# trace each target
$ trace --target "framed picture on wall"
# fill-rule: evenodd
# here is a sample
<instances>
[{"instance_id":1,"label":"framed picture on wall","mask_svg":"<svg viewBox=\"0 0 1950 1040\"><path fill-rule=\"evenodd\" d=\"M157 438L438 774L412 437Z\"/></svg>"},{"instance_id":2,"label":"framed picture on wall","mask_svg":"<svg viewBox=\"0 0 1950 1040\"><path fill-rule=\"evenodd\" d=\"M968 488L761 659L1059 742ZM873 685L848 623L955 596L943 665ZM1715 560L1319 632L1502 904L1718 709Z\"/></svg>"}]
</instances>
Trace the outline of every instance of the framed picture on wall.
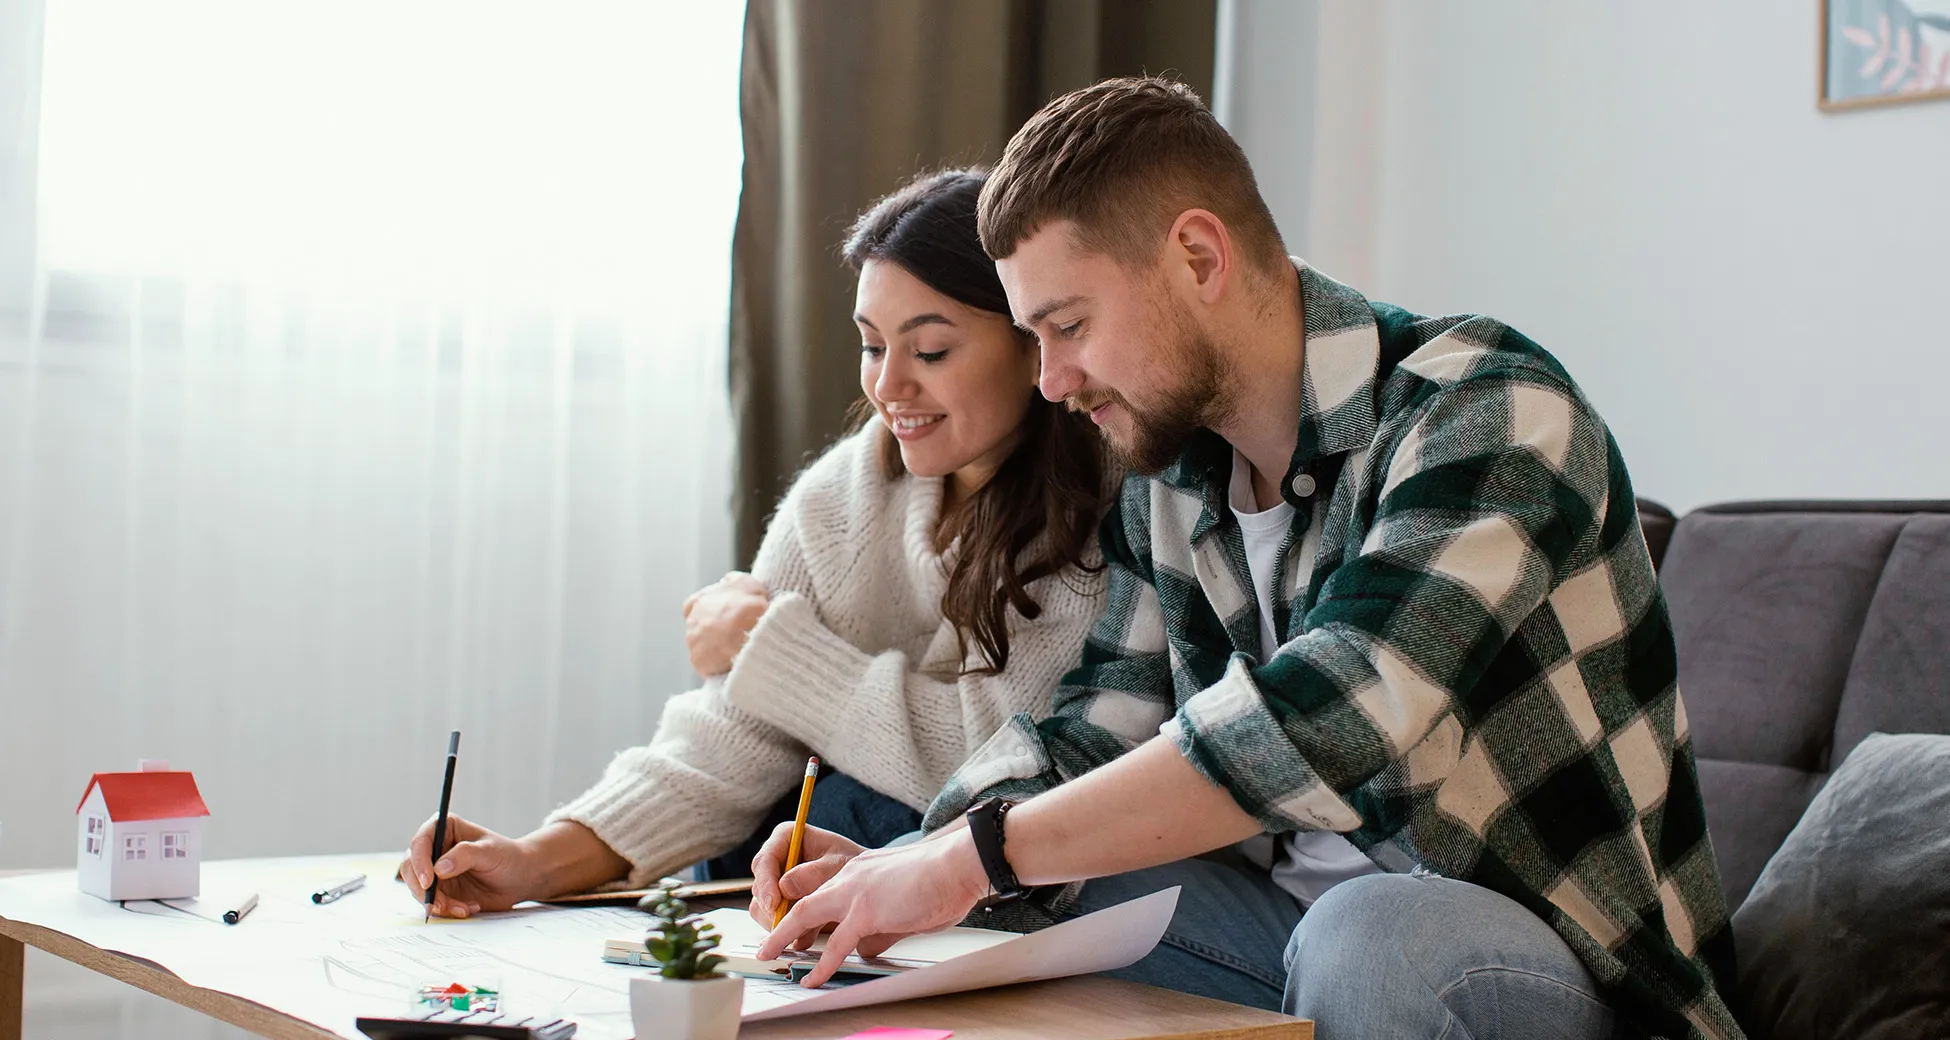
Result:
<instances>
[{"instance_id":1,"label":"framed picture on wall","mask_svg":"<svg viewBox=\"0 0 1950 1040\"><path fill-rule=\"evenodd\" d=\"M1819 104L1825 111L1932 98L1950 98L1950 0L1823 0Z\"/></svg>"}]
</instances>

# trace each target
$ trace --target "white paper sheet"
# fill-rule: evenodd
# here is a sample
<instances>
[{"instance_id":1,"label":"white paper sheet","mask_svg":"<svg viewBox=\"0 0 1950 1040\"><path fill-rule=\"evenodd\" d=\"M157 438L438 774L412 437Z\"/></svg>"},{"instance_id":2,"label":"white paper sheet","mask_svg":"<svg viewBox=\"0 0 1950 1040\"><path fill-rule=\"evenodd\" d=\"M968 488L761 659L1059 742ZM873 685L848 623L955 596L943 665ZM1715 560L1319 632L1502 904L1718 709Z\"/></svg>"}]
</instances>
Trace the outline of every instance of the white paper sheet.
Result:
<instances>
[{"instance_id":1,"label":"white paper sheet","mask_svg":"<svg viewBox=\"0 0 1950 1040\"><path fill-rule=\"evenodd\" d=\"M996 942L950 932L904 940L887 950L886 957L908 960L933 960L936 953L950 954L936 963L870 981L838 988L810 990L785 982L747 980L743 1020L756 1021L1117 969L1136 962L1157 946L1171 920L1180 890L1173 887L1032 933ZM730 949L750 941L744 931L721 927Z\"/></svg>"},{"instance_id":2,"label":"white paper sheet","mask_svg":"<svg viewBox=\"0 0 1950 1040\"><path fill-rule=\"evenodd\" d=\"M499 986L505 1011L565 1018L579 1023L579 1039L625 1040L633 1035L628 1006L628 981L646 970L603 962L604 940L642 935L648 918L633 908L530 908L458 921L423 922L423 910L391 876L399 857L389 855L211 862L203 864L203 890L216 900L255 890L260 904L241 924L226 925L175 910L125 908L79 892L73 871L0 879L0 917L47 927L99 947L158 964L193 985L237 995L356 1040L356 1016L405 1014L419 985L456 981ZM758 1020L1112 969L1136 962L1158 943L1176 906L1177 889L1169 889L1023 937L961 929L903 940L888 955L939 963L845 988L807 990L784 981L747 980L744 1018ZM764 931L741 911L718 912L727 942L755 946ZM308 896L322 885L363 871L368 885L331 904L313 905Z\"/></svg>"}]
</instances>

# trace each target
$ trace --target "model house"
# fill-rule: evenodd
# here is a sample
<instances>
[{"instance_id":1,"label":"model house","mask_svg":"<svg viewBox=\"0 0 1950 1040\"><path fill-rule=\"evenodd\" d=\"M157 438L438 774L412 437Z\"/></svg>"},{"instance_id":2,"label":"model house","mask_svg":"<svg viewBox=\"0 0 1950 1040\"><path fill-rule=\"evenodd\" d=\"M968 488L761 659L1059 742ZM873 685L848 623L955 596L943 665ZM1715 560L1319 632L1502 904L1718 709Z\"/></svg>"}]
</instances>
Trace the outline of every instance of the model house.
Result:
<instances>
[{"instance_id":1,"label":"model house","mask_svg":"<svg viewBox=\"0 0 1950 1040\"><path fill-rule=\"evenodd\" d=\"M78 807L78 885L83 892L114 901L195 897L199 893L201 826L209 812L190 772L169 770L166 763L145 762L139 772L94 773Z\"/></svg>"}]
</instances>

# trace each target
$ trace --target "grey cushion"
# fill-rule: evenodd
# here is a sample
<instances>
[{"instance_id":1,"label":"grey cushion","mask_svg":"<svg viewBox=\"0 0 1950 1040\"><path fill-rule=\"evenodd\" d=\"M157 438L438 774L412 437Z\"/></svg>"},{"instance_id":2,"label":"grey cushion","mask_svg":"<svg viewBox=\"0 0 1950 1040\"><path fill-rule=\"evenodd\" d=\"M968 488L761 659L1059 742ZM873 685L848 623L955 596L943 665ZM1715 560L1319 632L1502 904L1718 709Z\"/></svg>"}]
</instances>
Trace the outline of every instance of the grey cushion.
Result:
<instances>
[{"instance_id":1,"label":"grey cushion","mask_svg":"<svg viewBox=\"0 0 1950 1040\"><path fill-rule=\"evenodd\" d=\"M1845 1037L1861 1040L1950 1036L1950 736L1874 734L1862 740L1832 777L1770 861L1732 921L1740 958L1745 1025L1755 1037L1781 1040Z\"/></svg>"},{"instance_id":2,"label":"grey cushion","mask_svg":"<svg viewBox=\"0 0 1950 1040\"><path fill-rule=\"evenodd\" d=\"M1712 506L1680 519L1659 574L1674 620L1680 678L1699 763L1708 821L1729 906L1738 907L1757 875L1837 762L1868 732L1950 732L1950 502L1771 502Z\"/></svg>"},{"instance_id":3,"label":"grey cushion","mask_svg":"<svg viewBox=\"0 0 1950 1040\"><path fill-rule=\"evenodd\" d=\"M1918 515L1907 522L1893 547L1857 646L1835 727L1835 758L1843 758L1868 732L1950 733L1950 516Z\"/></svg>"},{"instance_id":4,"label":"grey cushion","mask_svg":"<svg viewBox=\"0 0 1950 1040\"><path fill-rule=\"evenodd\" d=\"M1679 524L1667 554L1661 580L1675 619L1681 685L1698 755L1826 772L1829 740L1855 647L1889 553L1907 519L1901 516L1794 513L1761 515L1696 512Z\"/></svg>"}]
</instances>

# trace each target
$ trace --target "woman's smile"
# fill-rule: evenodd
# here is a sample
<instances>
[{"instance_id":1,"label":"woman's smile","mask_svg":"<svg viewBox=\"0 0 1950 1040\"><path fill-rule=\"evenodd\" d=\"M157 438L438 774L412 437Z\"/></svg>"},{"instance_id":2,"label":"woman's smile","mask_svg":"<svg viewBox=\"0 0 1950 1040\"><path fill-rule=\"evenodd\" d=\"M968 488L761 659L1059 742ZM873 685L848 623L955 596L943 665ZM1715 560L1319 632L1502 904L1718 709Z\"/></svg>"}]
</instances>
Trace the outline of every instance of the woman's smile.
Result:
<instances>
[{"instance_id":1,"label":"woman's smile","mask_svg":"<svg viewBox=\"0 0 1950 1040\"><path fill-rule=\"evenodd\" d=\"M945 415L938 413L926 414L887 413L886 418L887 424L895 437L904 442L913 442L929 436L938 429Z\"/></svg>"}]
</instances>

